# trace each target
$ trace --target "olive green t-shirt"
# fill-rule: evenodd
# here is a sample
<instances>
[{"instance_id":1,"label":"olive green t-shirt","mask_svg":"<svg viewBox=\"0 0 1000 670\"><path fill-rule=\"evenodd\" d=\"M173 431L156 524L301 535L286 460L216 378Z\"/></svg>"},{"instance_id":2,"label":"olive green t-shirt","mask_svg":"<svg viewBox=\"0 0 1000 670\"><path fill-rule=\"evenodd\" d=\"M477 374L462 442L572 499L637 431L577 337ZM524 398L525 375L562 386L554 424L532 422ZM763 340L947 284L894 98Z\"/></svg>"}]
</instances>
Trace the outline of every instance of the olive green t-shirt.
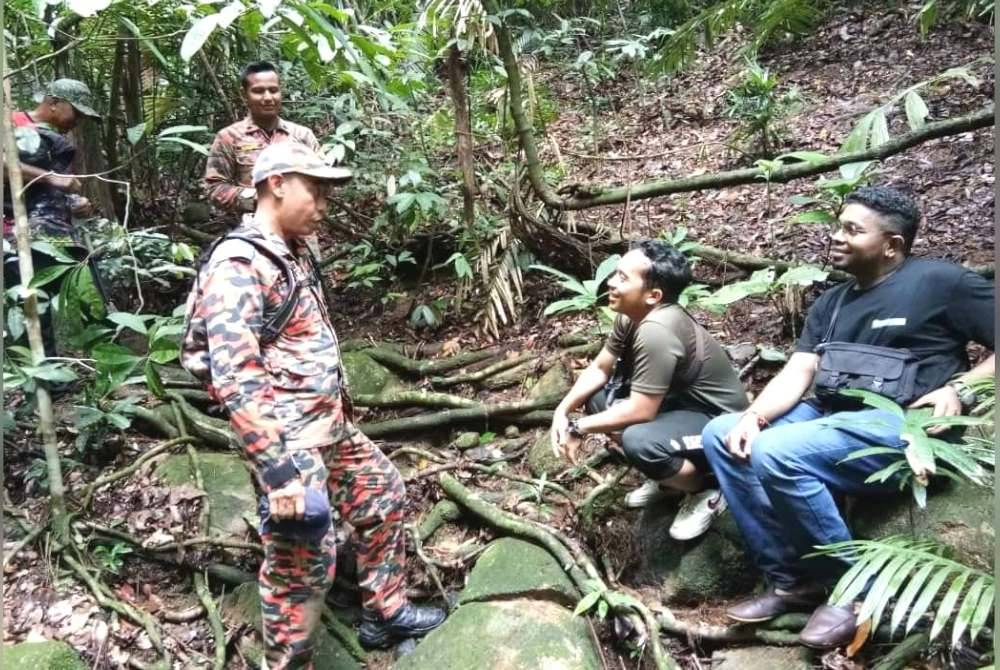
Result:
<instances>
[{"instance_id":1,"label":"olive green t-shirt","mask_svg":"<svg viewBox=\"0 0 1000 670\"><path fill-rule=\"evenodd\" d=\"M718 342L682 308L675 304L658 306L637 325L624 315L618 315L605 347L627 369L631 361L631 373L628 377L632 390L650 394L665 394L662 409L691 409L713 414L743 411L748 405L746 392L726 353ZM701 330L702 348L700 363L698 356L698 334Z\"/></svg>"}]
</instances>

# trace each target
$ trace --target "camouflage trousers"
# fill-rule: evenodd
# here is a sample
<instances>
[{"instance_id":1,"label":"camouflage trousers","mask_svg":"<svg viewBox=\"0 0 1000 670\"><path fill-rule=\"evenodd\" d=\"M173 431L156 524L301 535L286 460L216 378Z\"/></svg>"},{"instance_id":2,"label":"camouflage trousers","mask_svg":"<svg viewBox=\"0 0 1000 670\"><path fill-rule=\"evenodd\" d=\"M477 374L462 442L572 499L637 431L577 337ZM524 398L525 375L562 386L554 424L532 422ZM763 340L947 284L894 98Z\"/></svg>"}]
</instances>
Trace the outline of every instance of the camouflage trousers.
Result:
<instances>
[{"instance_id":1,"label":"camouflage trousers","mask_svg":"<svg viewBox=\"0 0 1000 670\"><path fill-rule=\"evenodd\" d=\"M355 528L358 580L364 609L389 617L406 603L404 565L405 542L403 529L405 488L401 475L388 458L361 432L355 431L353 436L330 447L292 452L306 487L327 491L338 516ZM265 557L259 573L265 652L268 670L312 668L313 651L310 636L319 619L326 593L334 580L336 564L335 530L332 525L330 531L319 543L290 539L271 532L262 535Z\"/></svg>"}]
</instances>

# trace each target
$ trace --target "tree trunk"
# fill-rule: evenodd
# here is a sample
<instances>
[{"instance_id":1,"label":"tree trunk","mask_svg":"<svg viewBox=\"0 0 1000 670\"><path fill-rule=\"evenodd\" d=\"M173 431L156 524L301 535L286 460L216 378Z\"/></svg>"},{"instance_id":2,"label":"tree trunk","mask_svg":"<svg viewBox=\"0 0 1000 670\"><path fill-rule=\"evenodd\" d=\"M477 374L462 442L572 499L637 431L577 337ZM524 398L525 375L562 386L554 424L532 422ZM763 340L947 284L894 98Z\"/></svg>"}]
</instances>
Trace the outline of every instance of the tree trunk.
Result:
<instances>
[{"instance_id":1,"label":"tree trunk","mask_svg":"<svg viewBox=\"0 0 1000 670\"><path fill-rule=\"evenodd\" d=\"M131 128L144 122L142 94L143 90L141 66L141 56L138 39L130 38L125 43L125 66L122 72L122 91L124 103L126 127ZM132 187L143 182L145 177L140 167L140 161L135 161L132 167ZM146 145L147 139L143 138L130 149L134 155L142 152ZM155 197L155 192L151 188L150 198ZM149 182L156 182L154 178Z\"/></svg>"},{"instance_id":2,"label":"tree trunk","mask_svg":"<svg viewBox=\"0 0 1000 670\"><path fill-rule=\"evenodd\" d=\"M2 87L3 97L0 113L2 120L2 139L15 219L15 232L21 281L22 286L28 286L34 275L31 251L31 239L22 191L23 184L12 119L13 108L10 94L9 81L5 80ZM53 533L57 546L62 546L69 538L69 519L66 511L65 496L51 397L44 381L36 379L37 389L35 393L39 418L39 428L42 438L48 476ZM23 309L33 365L40 365L46 356L41 333L36 290L28 290L24 299ZM5 40L0 40L0 72L6 72L6 49ZM0 25L3 24L3 10L0 8Z\"/></svg>"},{"instance_id":3,"label":"tree trunk","mask_svg":"<svg viewBox=\"0 0 1000 670\"><path fill-rule=\"evenodd\" d=\"M449 92L455 108L455 125L457 158L462 175L463 219L466 226L473 226L475 213L475 198L478 192L473 164L473 140L466 83L467 68L457 44L449 48L446 68Z\"/></svg>"}]
</instances>

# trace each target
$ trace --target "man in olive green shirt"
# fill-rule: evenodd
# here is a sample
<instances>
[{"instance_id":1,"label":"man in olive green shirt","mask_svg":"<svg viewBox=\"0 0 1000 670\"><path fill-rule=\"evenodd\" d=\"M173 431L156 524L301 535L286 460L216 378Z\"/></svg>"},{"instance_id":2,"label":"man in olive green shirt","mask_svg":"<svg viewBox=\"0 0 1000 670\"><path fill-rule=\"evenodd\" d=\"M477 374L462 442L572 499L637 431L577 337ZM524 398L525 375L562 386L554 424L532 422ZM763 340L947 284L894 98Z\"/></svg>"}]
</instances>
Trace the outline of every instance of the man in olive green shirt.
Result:
<instances>
[{"instance_id":1,"label":"man in olive green shirt","mask_svg":"<svg viewBox=\"0 0 1000 670\"><path fill-rule=\"evenodd\" d=\"M575 462L578 448L585 433L621 433L619 440L624 458L648 478L647 484L625 497L628 507L642 507L669 488L687 494L669 531L675 539L688 540L701 535L727 506L718 489L705 489L708 466L701 449L700 433L714 416L747 408L747 395L723 348L676 301L691 279L691 267L683 254L661 240L643 241L623 256L609 282L609 307L619 315L604 348L582 375L554 412L551 435L554 452ZM568 414L586 404L587 416L571 419Z\"/></svg>"}]
</instances>

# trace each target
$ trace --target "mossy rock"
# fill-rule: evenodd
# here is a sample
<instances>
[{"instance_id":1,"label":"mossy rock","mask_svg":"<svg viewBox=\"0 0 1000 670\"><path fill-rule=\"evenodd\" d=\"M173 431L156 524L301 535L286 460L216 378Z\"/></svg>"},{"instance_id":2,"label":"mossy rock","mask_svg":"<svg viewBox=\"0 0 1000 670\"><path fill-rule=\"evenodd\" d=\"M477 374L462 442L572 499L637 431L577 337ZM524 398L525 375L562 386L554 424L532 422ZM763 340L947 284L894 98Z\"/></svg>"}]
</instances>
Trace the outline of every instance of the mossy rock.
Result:
<instances>
[{"instance_id":1,"label":"mossy rock","mask_svg":"<svg viewBox=\"0 0 1000 670\"><path fill-rule=\"evenodd\" d=\"M932 484L925 509L918 508L909 493L881 500L871 505L869 500L859 500L850 517L850 525L855 536L864 539L882 538L893 535L912 535L945 543L954 547L957 560L984 571L993 572L995 530L993 526L993 489L941 479Z\"/></svg>"},{"instance_id":2,"label":"mossy rock","mask_svg":"<svg viewBox=\"0 0 1000 670\"><path fill-rule=\"evenodd\" d=\"M451 445L458 450L463 451L476 447L480 445L480 433L473 431L460 433L453 441Z\"/></svg>"},{"instance_id":3,"label":"mossy rock","mask_svg":"<svg viewBox=\"0 0 1000 670\"><path fill-rule=\"evenodd\" d=\"M462 605L437 629L429 634L414 651L397 662L393 670L471 670L475 669L508 670L543 669L548 670L599 670L603 665L593 645L586 618L574 616L571 610L547 600L514 599L501 601L475 602Z\"/></svg>"},{"instance_id":4,"label":"mossy rock","mask_svg":"<svg viewBox=\"0 0 1000 670\"><path fill-rule=\"evenodd\" d=\"M257 582L240 584L222 599L221 613L227 623L249 625L260 633L261 629L260 599ZM314 661L315 667L325 670L361 670L362 667L338 639L334 637L324 625L319 624L313 634L313 643L315 648ZM262 655L262 650L257 644L242 650L258 660Z\"/></svg>"},{"instance_id":5,"label":"mossy rock","mask_svg":"<svg viewBox=\"0 0 1000 670\"><path fill-rule=\"evenodd\" d=\"M561 361L557 361L554 365L547 370L530 389L527 395L528 400L540 399L547 397L555 397L562 398L567 394L572 386L573 378L567 366Z\"/></svg>"},{"instance_id":6,"label":"mossy rock","mask_svg":"<svg viewBox=\"0 0 1000 670\"><path fill-rule=\"evenodd\" d=\"M512 538L502 538L491 543L477 561L467 580L467 584L459 599L460 604L497 598L525 597L546 599L574 607L579 599L580 594L564 571L548 551L532 543Z\"/></svg>"},{"instance_id":7,"label":"mossy rock","mask_svg":"<svg viewBox=\"0 0 1000 670\"><path fill-rule=\"evenodd\" d=\"M718 650L711 656L713 670L810 670L812 653L808 649L796 647L755 646L751 647Z\"/></svg>"},{"instance_id":8,"label":"mossy rock","mask_svg":"<svg viewBox=\"0 0 1000 670\"><path fill-rule=\"evenodd\" d=\"M539 477L545 474L552 474L567 468L567 462L554 454L552 449L549 430L540 431L539 436L528 452L526 462L533 475Z\"/></svg>"},{"instance_id":9,"label":"mossy rock","mask_svg":"<svg viewBox=\"0 0 1000 670\"><path fill-rule=\"evenodd\" d=\"M352 393L360 395L377 395L386 391L405 388L404 384L397 375L362 351L342 352L342 360Z\"/></svg>"},{"instance_id":10,"label":"mossy rock","mask_svg":"<svg viewBox=\"0 0 1000 670\"><path fill-rule=\"evenodd\" d=\"M39 642L26 642L13 645L5 645L2 651L3 669L8 670L87 670L87 666L78 654L69 644L59 641L43 641Z\"/></svg>"},{"instance_id":11,"label":"mossy rock","mask_svg":"<svg viewBox=\"0 0 1000 670\"><path fill-rule=\"evenodd\" d=\"M199 452L199 463L210 506L209 524L212 531L240 537L246 534L247 526L243 515L250 515L256 524L257 497L249 471L242 457L236 454L226 453ZM195 480L187 454L169 456L156 470L156 475L168 485L194 485Z\"/></svg>"},{"instance_id":12,"label":"mossy rock","mask_svg":"<svg viewBox=\"0 0 1000 670\"><path fill-rule=\"evenodd\" d=\"M674 540L669 534L669 528L676 514L678 501L665 499L643 509L636 531L640 549L643 577L661 584L661 598L672 603L697 602L732 598L750 592L761 575L747 557L739 529L728 511L714 521L710 529L700 537L686 542Z\"/></svg>"}]
</instances>

